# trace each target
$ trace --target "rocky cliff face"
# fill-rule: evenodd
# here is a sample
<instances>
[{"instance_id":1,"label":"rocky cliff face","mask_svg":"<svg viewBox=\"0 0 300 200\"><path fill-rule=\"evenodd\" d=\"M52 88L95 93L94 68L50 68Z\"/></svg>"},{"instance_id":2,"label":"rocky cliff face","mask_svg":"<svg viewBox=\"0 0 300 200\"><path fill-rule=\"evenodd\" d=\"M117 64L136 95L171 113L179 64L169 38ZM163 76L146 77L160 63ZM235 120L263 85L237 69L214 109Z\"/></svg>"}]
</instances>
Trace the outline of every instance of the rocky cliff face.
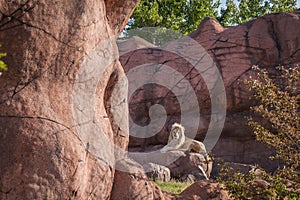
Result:
<instances>
[{"instance_id":1,"label":"rocky cliff face","mask_svg":"<svg viewBox=\"0 0 300 200\"><path fill-rule=\"evenodd\" d=\"M116 43L116 37L122 31L138 0L126 1L105 0L73 1L50 1L42 0L12 1L0 0L0 42L3 46L3 50L9 54L4 60L9 65L9 70L4 72L0 78L0 199L127 199L176 199L176 195L163 192L152 182L147 179L143 167L126 157L126 151L129 139L128 124L127 79L118 58L118 49ZM194 195L213 195L223 197L228 193L215 184L203 183L204 186L200 193L192 189L184 195L192 199Z\"/></svg>"},{"instance_id":2,"label":"rocky cliff face","mask_svg":"<svg viewBox=\"0 0 300 200\"><path fill-rule=\"evenodd\" d=\"M125 157L129 139L127 99L127 79L118 58L118 50L116 44L116 37L124 27L138 0L125 1L105 0L77 1L63 1L29 0L12 1L0 0L0 42L8 55L4 60L10 68L0 78L0 199L127 199L135 198L140 199L191 199L213 197L217 199L228 199L228 194L219 185L204 181L196 183L178 197L162 191L146 177L140 165ZM288 45L295 45L291 62L299 57L299 40ZM285 18L291 21L298 19L298 14L294 13ZM297 23L292 22L291 28L297 29ZM210 43L212 48L214 39L209 39ZM280 57L283 61L285 54L281 53ZM282 20L279 15L278 20Z\"/></svg>"},{"instance_id":3,"label":"rocky cliff face","mask_svg":"<svg viewBox=\"0 0 300 200\"><path fill-rule=\"evenodd\" d=\"M213 60L221 75L226 93L226 117L221 137L213 149L214 154L222 157L227 161L242 163L257 163L271 171L276 167L276 163L270 162L267 158L272 152L263 145L255 141L250 129L246 124L245 116L249 115L249 107L254 103L249 100L250 93L240 81L257 75L251 68L254 64L269 70L276 78L276 73L273 69L276 65L293 66L300 63L300 10L290 13L283 13L268 15L235 27L222 27L215 19L207 18L199 25L197 30L188 36L200 44ZM151 107L156 104L162 105L166 113L166 122L161 130L156 135L147 137L131 136L129 144L130 149L143 151L146 146L166 143L170 126L175 122L179 122L186 119L183 123L188 133L197 131L196 138L202 140L206 137L212 118L212 107L213 99L207 81L215 78L215 73L208 74L205 80L201 71L197 73L196 67L190 62L188 57L169 51L168 45L156 48L143 42L140 46L140 39L134 38L127 41L120 42L119 49L123 54L120 59L126 73L130 74L134 70L143 65L149 63L157 64L155 72L151 72L153 76L159 73L165 65L182 75L182 79L167 87L167 82L174 83L172 76L164 76L165 82L159 81L145 84L135 91L130 98L130 113L133 123L143 126L150 124L153 120L151 116ZM179 101L180 95L176 94L176 88L184 87L184 81L188 82L195 93L200 112L200 122L195 121L193 113L199 112L192 109L185 111ZM200 47L192 46L186 49L186 55L192 56L192 52L198 52ZM129 78L129 84L136 84L144 71L131 81ZM127 53L129 45L143 48ZM187 104L193 104L191 95L185 93ZM200 64L211 62L202 58L203 54L198 54ZM192 113L189 117L183 116L183 113ZM209 146L209 141L205 144Z\"/></svg>"},{"instance_id":4,"label":"rocky cliff face","mask_svg":"<svg viewBox=\"0 0 300 200\"><path fill-rule=\"evenodd\" d=\"M138 1L116 1L108 0L78 1L48 1L44 0L12 1L0 0L0 41L3 46L2 50L9 53L5 60L9 68L0 78L0 161L0 199L108 199L111 195L114 177L113 163L115 159L114 149L107 145L103 145L104 141L113 144L124 150L127 146L128 140L128 128L121 122L113 120L121 116L126 120L127 112L127 88L125 75L116 55L118 51L115 42L115 38L122 30ZM118 95L111 94L114 88ZM109 157L110 160L103 159Z\"/></svg>"}]
</instances>

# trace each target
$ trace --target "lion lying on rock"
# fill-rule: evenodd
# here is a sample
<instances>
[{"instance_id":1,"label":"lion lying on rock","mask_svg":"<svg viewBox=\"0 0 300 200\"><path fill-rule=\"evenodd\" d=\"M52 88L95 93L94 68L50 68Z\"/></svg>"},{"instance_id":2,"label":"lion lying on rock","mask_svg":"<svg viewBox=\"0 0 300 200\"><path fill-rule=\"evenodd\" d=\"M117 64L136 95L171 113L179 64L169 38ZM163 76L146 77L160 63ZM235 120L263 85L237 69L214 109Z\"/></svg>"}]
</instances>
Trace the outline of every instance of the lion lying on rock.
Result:
<instances>
[{"instance_id":1,"label":"lion lying on rock","mask_svg":"<svg viewBox=\"0 0 300 200\"><path fill-rule=\"evenodd\" d=\"M173 151L176 150L181 151L185 151L199 153L205 155L207 154L205 146L202 142L189 138L185 136L185 129L181 124L175 123L172 126L168 140L168 141L167 145L163 147L160 151L160 152L165 153L169 151Z\"/></svg>"},{"instance_id":2,"label":"lion lying on rock","mask_svg":"<svg viewBox=\"0 0 300 200\"><path fill-rule=\"evenodd\" d=\"M204 155L206 161L208 166L209 161L207 153L205 146L202 142L189 138L185 136L185 129L181 124L175 123L172 126L168 140L168 141L167 145L163 147L160 151L160 152L165 153L169 151L182 151L187 152L185 151L199 153L203 155ZM206 179L209 180L209 179L204 169L199 165L198 164L198 168L199 168Z\"/></svg>"}]
</instances>

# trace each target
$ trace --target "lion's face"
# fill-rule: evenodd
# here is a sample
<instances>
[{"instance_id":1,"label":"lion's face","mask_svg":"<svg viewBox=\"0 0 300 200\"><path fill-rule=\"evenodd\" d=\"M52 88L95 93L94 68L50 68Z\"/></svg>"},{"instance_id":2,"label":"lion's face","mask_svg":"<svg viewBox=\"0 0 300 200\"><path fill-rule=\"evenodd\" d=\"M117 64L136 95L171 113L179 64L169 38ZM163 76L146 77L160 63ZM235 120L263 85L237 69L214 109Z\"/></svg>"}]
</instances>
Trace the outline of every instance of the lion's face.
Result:
<instances>
[{"instance_id":1,"label":"lion's face","mask_svg":"<svg viewBox=\"0 0 300 200\"><path fill-rule=\"evenodd\" d=\"M164 153L171 150L176 150L180 148L185 142L185 136L184 132L185 130L183 126L177 123L176 123L172 125L172 126L168 140L168 144L160 150L163 154Z\"/></svg>"},{"instance_id":2,"label":"lion's face","mask_svg":"<svg viewBox=\"0 0 300 200\"><path fill-rule=\"evenodd\" d=\"M184 138L184 127L179 124L175 123L175 125L174 123L171 129L168 142L175 140L182 140L180 139Z\"/></svg>"},{"instance_id":3,"label":"lion's face","mask_svg":"<svg viewBox=\"0 0 300 200\"><path fill-rule=\"evenodd\" d=\"M176 127L175 128L171 130L171 133L172 139L178 140L181 136L182 134L180 128Z\"/></svg>"}]
</instances>

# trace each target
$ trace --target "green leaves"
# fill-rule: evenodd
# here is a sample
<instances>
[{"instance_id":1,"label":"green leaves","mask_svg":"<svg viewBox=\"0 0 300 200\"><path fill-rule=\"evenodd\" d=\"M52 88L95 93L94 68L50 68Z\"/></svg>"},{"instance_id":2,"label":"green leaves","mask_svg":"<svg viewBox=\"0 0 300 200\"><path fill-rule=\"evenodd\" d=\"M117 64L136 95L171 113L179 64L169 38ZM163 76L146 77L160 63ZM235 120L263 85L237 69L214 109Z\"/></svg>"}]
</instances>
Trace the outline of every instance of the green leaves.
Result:
<instances>
[{"instance_id":1,"label":"green leaves","mask_svg":"<svg viewBox=\"0 0 300 200\"><path fill-rule=\"evenodd\" d=\"M0 53L0 69L5 70L7 70L7 66L1 59L1 58L6 56L8 54L4 53ZM1 48L1 44L0 46Z\"/></svg>"},{"instance_id":2,"label":"green leaves","mask_svg":"<svg viewBox=\"0 0 300 200\"><path fill-rule=\"evenodd\" d=\"M271 146L281 151L283 145L285 150L289 150L283 154L287 154L291 153L290 147L296 148L291 152L300 152L300 137L299 133L300 127L299 104L300 96L298 90L300 82L300 65L293 68L276 67L279 76L276 82L269 77L269 73L265 70L260 69L256 67L258 74L258 79L251 79L245 82L254 93L254 98L261 103L259 105L251 107L251 110L256 114L260 115L270 123L274 133L265 129L257 129L258 123L254 123L252 119L249 120L249 124L254 128L258 140L262 141L267 140L266 136L272 134L281 140L272 139L275 141L266 142ZM300 161L300 153L298 153L298 160L293 161L285 157L280 158L283 162L296 163L300 166L299 159Z\"/></svg>"},{"instance_id":3,"label":"green leaves","mask_svg":"<svg viewBox=\"0 0 300 200\"><path fill-rule=\"evenodd\" d=\"M238 20L239 12L238 8L234 1L235 0L226 0L226 6L225 8L221 8L220 12L220 16L217 17L217 19L223 26L227 26L235 24L237 24Z\"/></svg>"},{"instance_id":4,"label":"green leaves","mask_svg":"<svg viewBox=\"0 0 300 200\"><path fill-rule=\"evenodd\" d=\"M252 109L254 115L260 116L271 125L268 129L265 127L261 120L255 120L251 117L248 121L248 124L252 127L258 141L265 143L275 149L276 155L272 158L281 161L282 165L274 176L281 184L285 181L292 183L296 186L296 190L300 188L300 130L300 122L299 109L300 95L299 91L300 79L300 65L292 68L286 68L281 66L276 68L276 72L277 76L276 80L270 78L270 74L266 70L255 67L253 68L258 72L257 79L250 79L245 82L249 89L253 91L255 99L258 100L259 104L250 108ZM296 194L293 190L288 191L281 187L284 192L277 195L281 195ZM279 184L272 183L277 186Z\"/></svg>"},{"instance_id":5,"label":"green leaves","mask_svg":"<svg viewBox=\"0 0 300 200\"><path fill-rule=\"evenodd\" d=\"M248 119L248 125L252 127L257 140L268 145L274 149L277 154L269 158L280 160L280 165L275 173L270 174L259 168L259 173L252 170L248 173L242 174L227 166L221 165L220 172L218 180L223 183L235 199L300 199L300 118L299 114L300 102L300 95L299 91L300 81L300 66L296 66L292 68L281 67L277 67L275 71L271 75L267 70L254 66L253 68L257 73L256 78L250 77L244 82L253 93L254 100L257 100L257 105L251 107L252 115ZM276 79L270 78L276 76Z\"/></svg>"},{"instance_id":6,"label":"green leaves","mask_svg":"<svg viewBox=\"0 0 300 200\"><path fill-rule=\"evenodd\" d=\"M177 1L169 0L141 0L132 16L132 20L128 24L127 30L146 27L163 27L168 29L180 31L183 34L187 34L197 29L198 26L205 17L212 17L218 20L223 26L235 25L243 23L266 14L279 12L296 10L297 0L226 0L225 6L221 8L220 0L175 0Z\"/></svg>"},{"instance_id":7,"label":"green leaves","mask_svg":"<svg viewBox=\"0 0 300 200\"><path fill-rule=\"evenodd\" d=\"M238 4L235 4L235 1L231 0L227 0L226 3L226 7L221 9L221 14L218 18L219 22L223 25L235 25L247 22L260 16L266 15L266 14L282 12L292 11L297 9L297 1L295 0L237 0Z\"/></svg>"},{"instance_id":8,"label":"green leaves","mask_svg":"<svg viewBox=\"0 0 300 200\"><path fill-rule=\"evenodd\" d=\"M218 13L218 9L220 5L220 0L216 2L213 0L208 0L204 1L200 0L182 0L178 1L168 0L141 0L132 16L132 21L128 23L130 29L140 28L145 27L162 27L173 30L177 30L184 34L190 33L190 32L195 30L199 24L206 16L210 16L216 18Z\"/></svg>"}]
</instances>

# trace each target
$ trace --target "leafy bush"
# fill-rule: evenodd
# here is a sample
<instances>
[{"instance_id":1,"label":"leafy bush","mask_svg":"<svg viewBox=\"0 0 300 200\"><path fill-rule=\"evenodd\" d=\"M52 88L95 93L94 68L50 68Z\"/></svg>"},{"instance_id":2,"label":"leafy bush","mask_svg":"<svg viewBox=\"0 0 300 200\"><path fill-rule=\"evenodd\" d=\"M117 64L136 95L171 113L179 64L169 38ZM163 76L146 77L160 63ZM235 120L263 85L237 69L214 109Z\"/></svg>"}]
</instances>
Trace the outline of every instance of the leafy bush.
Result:
<instances>
[{"instance_id":1,"label":"leafy bush","mask_svg":"<svg viewBox=\"0 0 300 200\"><path fill-rule=\"evenodd\" d=\"M6 53L2 53L0 52L0 69L5 70L7 70L7 66L1 59L2 57L6 56ZM1 44L0 46L1 48Z\"/></svg>"},{"instance_id":2,"label":"leafy bush","mask_svg":"<svg viewBox=\"0 0 300 200\"><path fill-rule=\"evenodd\" d=\"M174 1L158 0L141 0L134 12L126 27L126 30L147 27L162 27L173 30L177 30L183 34L187 34L197 29L200 22L206 17L212 17L217 19L221 24L226 26L240 24L267 14L288 11L292 11L297 9L297 0L226 0L222 5L220 0L193 1L187 0Z\"/></svg>"},{"instance_id":3,"label":"leafy bush","mask_svg":"<svg viewBox=\"0 0 300 200\"><path fill-rule=\"evenodd\" d=\"M271 159L277 159L281 164L277 170L272 174L266 172L262 169L252 171L248 173L244 174L234 171L231 167L221 166L220 174L218 180L223 183L230 192L234 198L241 199L281 199L285 198L292 199L300 199L300 123L299 108L300 94L299 90L300 82L300 66L292 68L278 67L276 69L279 74L279 78L275 79L270 78L270 74L264 69L255 66L254 69L258 71L258 78L246 80L245 83L253 93L255 99L259 103L251 108L253 114L248 119L248 123L253 129L257 140L274 148L276 153ZM262 117L264 120L259 120L258 116Z\"/></svg>"}]
</instances>

